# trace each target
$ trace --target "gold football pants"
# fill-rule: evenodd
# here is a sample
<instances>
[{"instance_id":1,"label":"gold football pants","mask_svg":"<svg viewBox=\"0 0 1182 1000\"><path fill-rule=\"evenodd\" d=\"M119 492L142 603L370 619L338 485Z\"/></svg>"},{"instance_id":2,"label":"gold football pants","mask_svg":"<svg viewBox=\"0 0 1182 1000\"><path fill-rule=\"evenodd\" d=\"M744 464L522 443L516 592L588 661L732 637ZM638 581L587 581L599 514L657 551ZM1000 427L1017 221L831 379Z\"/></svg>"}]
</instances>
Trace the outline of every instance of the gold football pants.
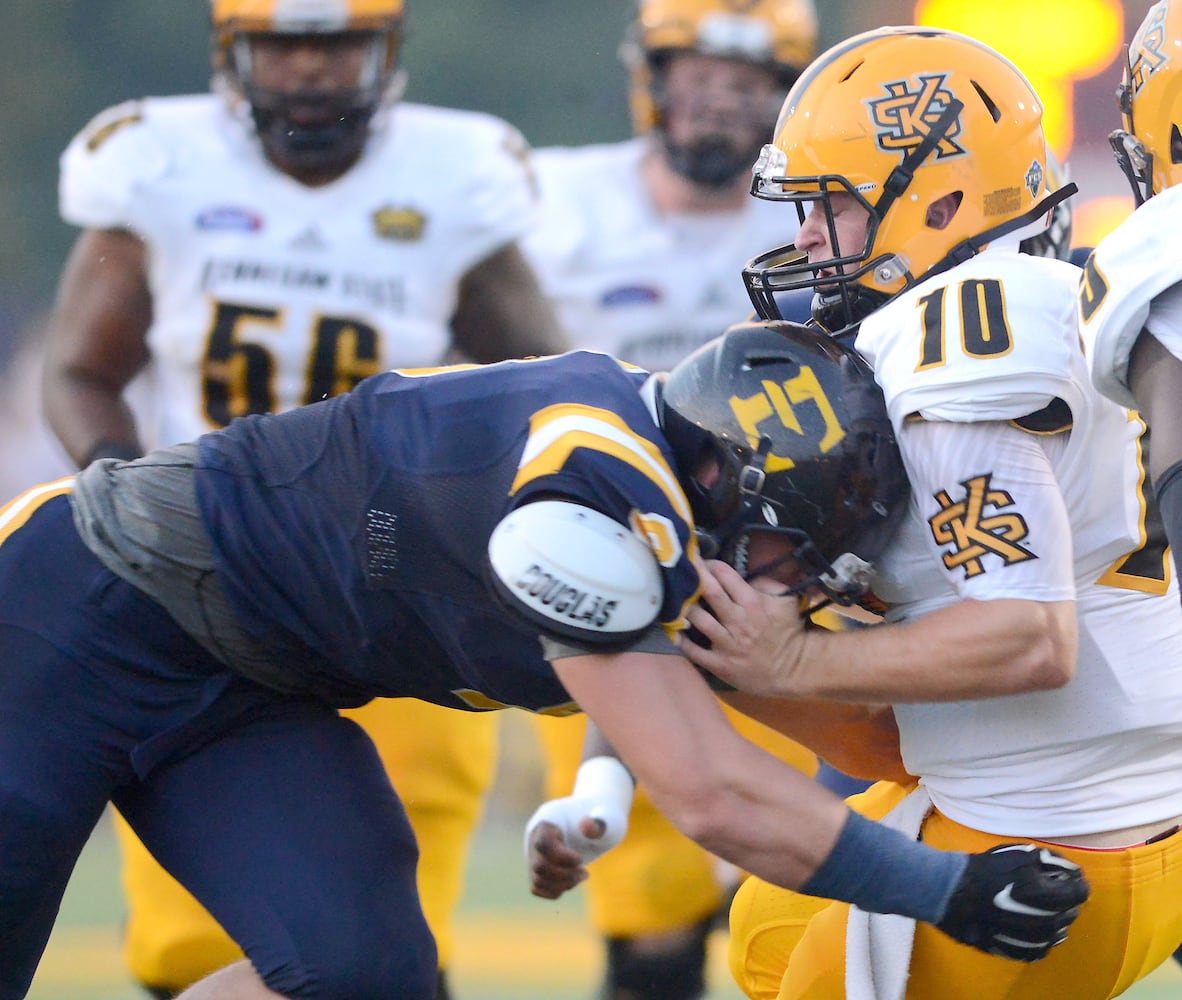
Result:
<instances>
[{"instance_id":1,"label":"gold football pants","mask_svg":"<svg viewBox=\"0 0 1182 1000\"><path fill-rule=\"evenodd\" d=\"M1065 942L1039 962L1027 964L991 956L955 942L927 923L917 925L906 1000L1101 1000L1116 997L1168 959L1182 940L1182 833L1178 834L1156 843L1124 849L1096 850L1047 845L1084 868L1092 890ZM839 1000L843 999L847 905L797 894L750 877L739 890L732 905L729 963L737 983L752 1000ZM923 824L923 841L940 849L979 852L1005 842L1024 841L1029 838L995 836L972 830L934 811ZM876 820L890 811L913 787L882 782L847 801L860 812Z\"/></svg>"}]
</instances>

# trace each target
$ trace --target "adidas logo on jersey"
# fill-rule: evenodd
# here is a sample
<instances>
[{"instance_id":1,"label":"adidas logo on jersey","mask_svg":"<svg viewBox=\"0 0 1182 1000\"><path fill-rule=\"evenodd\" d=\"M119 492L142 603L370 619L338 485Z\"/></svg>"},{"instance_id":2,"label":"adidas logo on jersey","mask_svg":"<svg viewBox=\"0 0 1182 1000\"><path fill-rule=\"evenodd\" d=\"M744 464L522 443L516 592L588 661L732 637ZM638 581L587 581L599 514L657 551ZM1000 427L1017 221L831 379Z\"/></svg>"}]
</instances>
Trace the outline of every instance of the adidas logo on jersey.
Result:
<instances>
[{"instance_id":1,"label":"adidas logo on jersey","mask_svg":"<svg viewBox=\"0 0 1182 1000\"><path fill-rule=\"evenodd\" d=\"M290 249L303 250L327 250L327 244L320 232L315 226L310 226L294 238L290 244Z\"/></svg>"}]
</instances>

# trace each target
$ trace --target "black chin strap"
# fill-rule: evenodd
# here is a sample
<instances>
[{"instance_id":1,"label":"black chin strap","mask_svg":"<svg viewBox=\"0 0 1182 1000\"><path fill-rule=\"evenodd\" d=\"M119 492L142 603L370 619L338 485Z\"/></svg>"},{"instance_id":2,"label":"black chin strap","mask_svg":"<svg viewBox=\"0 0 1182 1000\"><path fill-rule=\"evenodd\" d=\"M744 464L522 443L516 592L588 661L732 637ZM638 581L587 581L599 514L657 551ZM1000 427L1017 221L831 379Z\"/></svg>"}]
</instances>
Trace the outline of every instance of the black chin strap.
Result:
<instances>
[{"instance_id":1,"label":"black chin strap","mask_svg":"<svg viewBox=\"0 0 1182 1000\"><path fill-rule=\"evenodd\" d=\"M700 550L705 558L716 558L724 552L733 536L749 522L751 509L757 503L766 482L765 464L772 447L772 440L764 434L759 440L756 450L749 461L743 466L738 475L738 486L740 501L737 510L730 516L707 532L699 527L696 530Z\"/></svg>"},{"instance_id":2,"label":"black chin strap","mask_svg":"<svg viewBox=\"0 0 1182 1000\"><path fill-rule=\"evenodd\" d=\"M1047 196L1022 215L1008 220L962 241L951 248L946 256L922 275L921 281L943 272L966 261L979 254L989 243L1006 234L1014 231L1037 220L1040 216L1050 211L1078 191L1077 185L1072 181Z\"/></svg>"}]
</instances>

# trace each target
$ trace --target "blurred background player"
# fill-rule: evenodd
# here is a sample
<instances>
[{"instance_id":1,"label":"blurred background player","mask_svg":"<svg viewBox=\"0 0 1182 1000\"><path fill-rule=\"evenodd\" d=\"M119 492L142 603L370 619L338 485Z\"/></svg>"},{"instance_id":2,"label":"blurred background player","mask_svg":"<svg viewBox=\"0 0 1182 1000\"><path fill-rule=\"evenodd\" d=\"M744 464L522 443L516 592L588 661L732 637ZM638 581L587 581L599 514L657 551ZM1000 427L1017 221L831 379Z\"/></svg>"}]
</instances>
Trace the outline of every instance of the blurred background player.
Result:
<instances>
[{"instance_id":1,"label":"blurred background player","mask_svg":"<svg viewBox=\"0 0 1182 1000\"><path fill-rule=\"evenodd\" d=\"M814 53L818 25L810 0L642 0L620 50L630 76L630 97L635 137L622 142L535 149L533 161L542 199L541 221L523 244L576 344L602 350L652 371L668 370L694 349L752 311L740 275L744 263L766 240L791 238L796 224L750 196L751 170L789 86ZM795 318L807 318L808 298L802 298Z\"/></svg>"},{"instance_id":2,"label":"blurred background player","mask_svg":"<svg viewBox=\"0 0 1182 1000\"><path fill-rule=\"evenodd\" d=\"M212 0L214 93L132 101L99 114L62 156L61 214L82 229L61 277L43 383L47 416L70 456L81 466L98 457L135 457L149 447L187 440L244 414L284 410L347 390L366 375L393 367L431 366L452 349L478 361L560 352L566 345L517 241L531 221L535 201L524 142L516 130L492 116L403 103L399 52L404 32L404 0ZM350 713L372 734L410 815L421 849L419 892L445 969L467 853L493 773L496 741L493 714L455 712L416 701L382 700ZM237 946L119 823L128 911L124 952L133 974L150 992L163 997L240 956ZM124 393L143 372L149 403L139 422Z\"/></svg>"},{"instance_id":3,"label":"blurred background player","mask_svg":"<svg viewBox=\"0 0 1182 1000\"><path fill-rule=\"evenodd\" d=\"M535 150L533 162L541 193L541 222L522 243L575 345L603 351L652 371L665 370L751 312L740 269L756 248L791 239L796 226L774 207L750 197L751 169L792 82L814 54L817 28L812 0L641 0L620 54L630 74L635 138L621 142ZM642 792L636 796L625 841L591 866L587 898L592 924L606 940L605 1000L688 1000L704 995L707 941L714 917L729 899L733 874L671 825ZM538 720L548 759L547 795L568 795L580 760L585 721L581 718ZM727 709L743 734L812 775L817 759L804 748ZM807 318L811 295L795 299L799 319Z\"/></svg>"}]
</instances>

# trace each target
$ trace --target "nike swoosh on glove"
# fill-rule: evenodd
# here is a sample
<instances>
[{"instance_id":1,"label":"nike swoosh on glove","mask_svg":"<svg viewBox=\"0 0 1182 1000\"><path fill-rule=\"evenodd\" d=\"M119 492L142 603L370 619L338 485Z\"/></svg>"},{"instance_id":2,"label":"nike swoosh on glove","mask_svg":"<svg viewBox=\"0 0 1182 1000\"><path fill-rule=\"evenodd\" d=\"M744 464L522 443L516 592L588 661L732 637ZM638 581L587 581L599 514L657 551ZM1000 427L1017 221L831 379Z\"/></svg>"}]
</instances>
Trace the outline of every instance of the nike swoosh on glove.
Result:
<instances>
[{"instance_id":1,"label":"nike swoosh on glove","mask_svg":"<svg viewBox=\"0 0 1182 1000\"><path fill-rule=\"evenodd\" d=\"M944 914L935 926L956 940L991 954L1027 962L1037 961L1066 939L1067 933L1090 889L1080 867L1050 850L1031 844L1004 844L985 852L969 855L969 862L950 898Z\"/></svg>"}]
</instances>

